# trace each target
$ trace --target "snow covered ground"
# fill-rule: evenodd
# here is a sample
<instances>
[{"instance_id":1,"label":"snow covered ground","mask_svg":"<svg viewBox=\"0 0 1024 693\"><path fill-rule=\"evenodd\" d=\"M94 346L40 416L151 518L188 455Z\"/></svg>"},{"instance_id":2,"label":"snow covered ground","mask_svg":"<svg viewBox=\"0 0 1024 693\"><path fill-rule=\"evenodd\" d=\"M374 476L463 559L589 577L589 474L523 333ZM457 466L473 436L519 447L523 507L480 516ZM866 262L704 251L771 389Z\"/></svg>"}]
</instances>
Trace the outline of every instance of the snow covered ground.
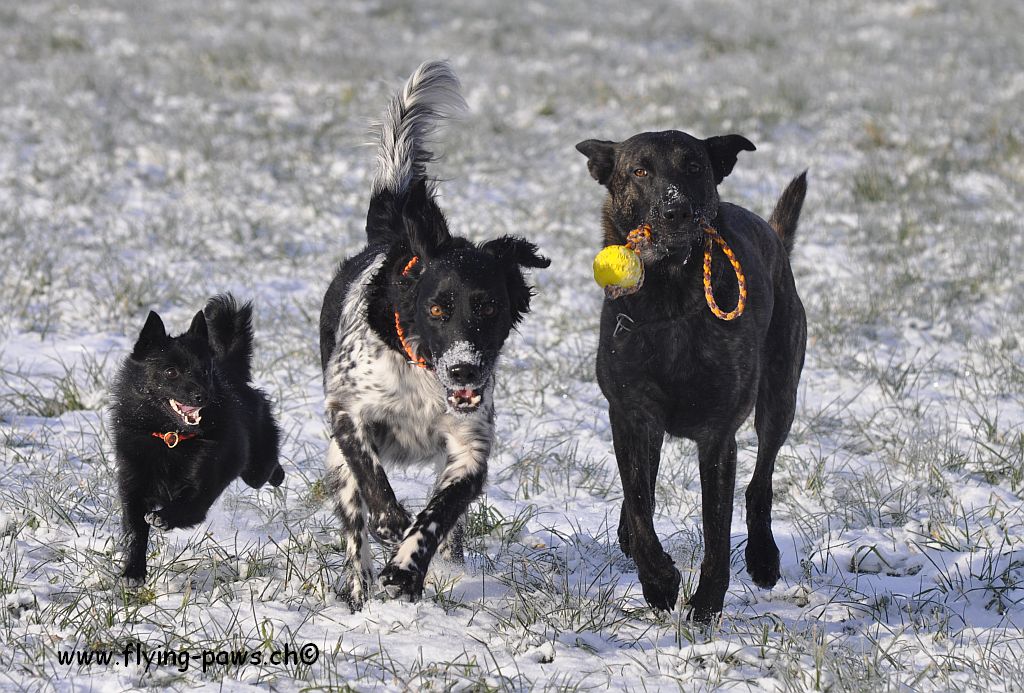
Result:
<instances>
[{"instance_id":1,"label":"snow covered ground","mask_svg":"<svg viewBox=\"0 0 1024 693\"><path fill-rule=\"evenodd\" d=\"M386 0L347 3L195 0L183 2L0 2L0 688L115 690L135 686L426 688L522 689L1019 690L1024 686L1024 285L1017 273L1024 256L1024 7L1016 0L825 2L492 3ZM603 401L592 377L601 294L590 278L602 194L573 145L586 137L617 138L668 127L704 136L739 131L757 144L720 188L724 197L767 215L787 180L809 166L810 190L793 264L811 328L797 420L776 472L776 534L783 551L783 579L771 592L754 588L743 567L744 513L736 505L732 583L722 623L708 630L646 609L630 562L613 540L621 496ZM536 240L554 264L535 274L535 310L509 344L498 388L498 442L486 495L472 509L466 569L435 563L420 604L376 600L354 615L331 592L343 558L321 481L325 440L315 318L334 263L359 247L373 161L366 126L419 61L449 56L463 81L472 112L444 133L443 200L455 230L478 240L513 232ZM126 591L116 580L119 517L106 412L108 382L152 307L179 331L210 294L227 290L256 301L257 381L274 396L284 430L285 486L256 492L236 482L215 507L206 526L155 538L146 588ZM655 524L684 575L684 598L695 586L700 557L699 484L691 445L667 444ZM203 665L203 652L271 653L314 643L317 660ZM430 475L394 476L398 496L421 504ZM196 659L146 666L124 651L191 653ZM755 438L750 426L741 430L740 483L753 467ZM61 663L71 651L117 653L110 663Z\"/></svg>"}]
</instances>

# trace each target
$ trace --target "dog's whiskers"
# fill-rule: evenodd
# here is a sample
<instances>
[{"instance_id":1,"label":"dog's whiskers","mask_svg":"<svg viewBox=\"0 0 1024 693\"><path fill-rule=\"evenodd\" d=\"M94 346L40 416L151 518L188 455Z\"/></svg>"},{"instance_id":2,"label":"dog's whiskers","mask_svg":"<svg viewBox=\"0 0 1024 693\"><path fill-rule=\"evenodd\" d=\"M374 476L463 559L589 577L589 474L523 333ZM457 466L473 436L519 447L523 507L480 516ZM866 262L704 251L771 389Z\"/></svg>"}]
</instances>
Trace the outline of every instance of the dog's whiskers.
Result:
<instances>
[{"instance_id":1,"label":"dog's whiskers","mask_svg":"<svg viewBox=\"0 0 1024 693\"><path fill-rule=\"evenodd\" d=\"M632 326L636 322L628 315L624 313L618 313L616 321L616 326L613 332L613 337L617 337L621 331L629 332L633 329L623 322L628 321Z\"/></svg>"}]
</instances>

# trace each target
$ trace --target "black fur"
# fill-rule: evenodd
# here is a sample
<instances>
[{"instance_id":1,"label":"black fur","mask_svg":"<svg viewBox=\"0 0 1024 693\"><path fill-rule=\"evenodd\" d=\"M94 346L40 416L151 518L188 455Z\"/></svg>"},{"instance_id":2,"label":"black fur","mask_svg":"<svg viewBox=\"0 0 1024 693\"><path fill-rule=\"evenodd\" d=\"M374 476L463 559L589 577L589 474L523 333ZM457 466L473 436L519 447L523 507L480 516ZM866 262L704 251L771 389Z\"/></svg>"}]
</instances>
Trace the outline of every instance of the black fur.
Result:
<instances>
[{"instance_id":1,"label":"black fur","mask_svg":"<svg viewBox=\"0 0 1024 693\"><path fill-rule=\"evenodd\" d=\"M239 477L256 489L268 482L277 487L285 475L278 462L279 431L266 395L249 384L252 348L251 303L238 307L230 294L212 298L195 316L187 333L169 337L159 316L151 311L130 356L123 362L113 387L112 428L118 467L118 481L123 510L125 553L124 577L137 582L146 577L146 556L150 526L163 530L192 526L204 520L209 508L233 479ZM200 406L200 420L192 424L176 413L169 402L171 398L189 407ZM182 440L173 449L152 434L172 431L198 437Z\"/></svg>"},{"instance_id":2,"label":"black fur","mask_svg":"<svg viewBox=\"0 0 1024 693\"><path fill-rule=\"evenodd\" d=\"M749 141L737 135L699 140L678 131L639 134L621 143L588 139L576 146L588 159L589 172L609 190L603 209L604 245L624 243L628 232L646 222L652 225L653 246L642 253L646 276L639 292L616 299L606 298L602 312L597 368L598 382L609 403L609 415L624 495L618 533L621 549L635 560L646 601L655 608L672 610L678 598L680 574L658 540L652 522L661 447L665 433L697 442L702 494L705 553L698 587L689 601L695 619L708 621L721 611L729 579L730 534L736 466L735 432L754 408L759 447L755 472L746 492L748 537L745 554L748 571L757 585L770 588L779 579L779 553L771 531L772 476L776 455L788 434L792 422L806 339L805 317L788 261L806 188L804 174L793 181L778 202L771 225L745 209L719 200L716 186L733 168L739 151L755 149ZM745 312L732 322L718 320L706 306L701 280L705 224L713 225L732 248L746 274L749 296ZM713 292L718 305L730 310L738 300L737 282L728 262L717 245L713 254Z\"/></svg>"}]
</instances>

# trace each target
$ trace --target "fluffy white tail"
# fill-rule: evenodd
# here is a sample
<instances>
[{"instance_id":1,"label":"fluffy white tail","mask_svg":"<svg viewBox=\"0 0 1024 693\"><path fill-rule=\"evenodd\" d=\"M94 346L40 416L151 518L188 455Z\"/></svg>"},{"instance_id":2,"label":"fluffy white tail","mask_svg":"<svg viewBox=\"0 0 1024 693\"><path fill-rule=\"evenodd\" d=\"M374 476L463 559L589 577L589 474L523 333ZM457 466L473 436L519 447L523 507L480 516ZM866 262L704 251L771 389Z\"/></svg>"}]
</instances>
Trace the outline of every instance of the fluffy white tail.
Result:
<instances>
[{"instance_id":1,"label":"fluffy white tail","mask_svg":"<svg viewBox=\"0 0 1024 693\"><path fill-rule=\"evenodd\" d=\"M425 166L436 158L428 147L432 136L443 120L465 109L466 104L461 94L459 81L446 61L429 61L421 64L408 79L403 88L390 102L378 127L379 141L377 152L377 169L373 184L373 193L389 191L397 195L406 191L414 181L425 178Z\"/></svg>"}]
</instances>

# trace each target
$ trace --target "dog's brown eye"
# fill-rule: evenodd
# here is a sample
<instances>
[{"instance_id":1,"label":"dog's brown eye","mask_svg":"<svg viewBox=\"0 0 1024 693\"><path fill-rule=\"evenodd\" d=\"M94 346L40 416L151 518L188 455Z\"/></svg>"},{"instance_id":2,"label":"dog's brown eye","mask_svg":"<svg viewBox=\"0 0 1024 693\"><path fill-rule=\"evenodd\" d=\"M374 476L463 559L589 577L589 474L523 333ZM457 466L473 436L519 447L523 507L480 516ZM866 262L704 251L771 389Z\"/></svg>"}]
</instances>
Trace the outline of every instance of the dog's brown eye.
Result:
<instances>
[{"instance_id":1,"label":"dog's brown eye","mask_svg":"<svg viewBox=\"0 0 1024 693\"><path fill-rule=\"evenodd\" d=\"M439 318L444 316L444 310L442 306L435 304L430 307L429 313L432 317Z\"/></svg>"},{"instance_id":2,"label":"dog's brown eye","mask_svg":"<svg viewBox=\"0 0 1024 693\"><path fill-rule=\"evenodd\" d=\"M638 168L633 171L633 175L640 178L648 176L648 171L643 168Z\"/></svg>"},{"instance_id":3,"label":"dog's brown eye","mask_svg":"<svg viewBox=\"0 0 1024 693\"><path fill-rule=\"evenodd\" d=\"M169 379L175 379L179 376L179 372L177 368L173 367L169 367L164 370L164 375Z\"/></svg>"},{"instance_id":4,"label":"dog's brown eye","mask_svg":"<svg viewBox=\"0 0 1024 693\"><path fill-rule=\"evenodd\" d=\"M496 314L497 310L496 306L493 304L484 304L480 309L480 315L484 317L492 317Z\"/></svg>"}]
</instances>

